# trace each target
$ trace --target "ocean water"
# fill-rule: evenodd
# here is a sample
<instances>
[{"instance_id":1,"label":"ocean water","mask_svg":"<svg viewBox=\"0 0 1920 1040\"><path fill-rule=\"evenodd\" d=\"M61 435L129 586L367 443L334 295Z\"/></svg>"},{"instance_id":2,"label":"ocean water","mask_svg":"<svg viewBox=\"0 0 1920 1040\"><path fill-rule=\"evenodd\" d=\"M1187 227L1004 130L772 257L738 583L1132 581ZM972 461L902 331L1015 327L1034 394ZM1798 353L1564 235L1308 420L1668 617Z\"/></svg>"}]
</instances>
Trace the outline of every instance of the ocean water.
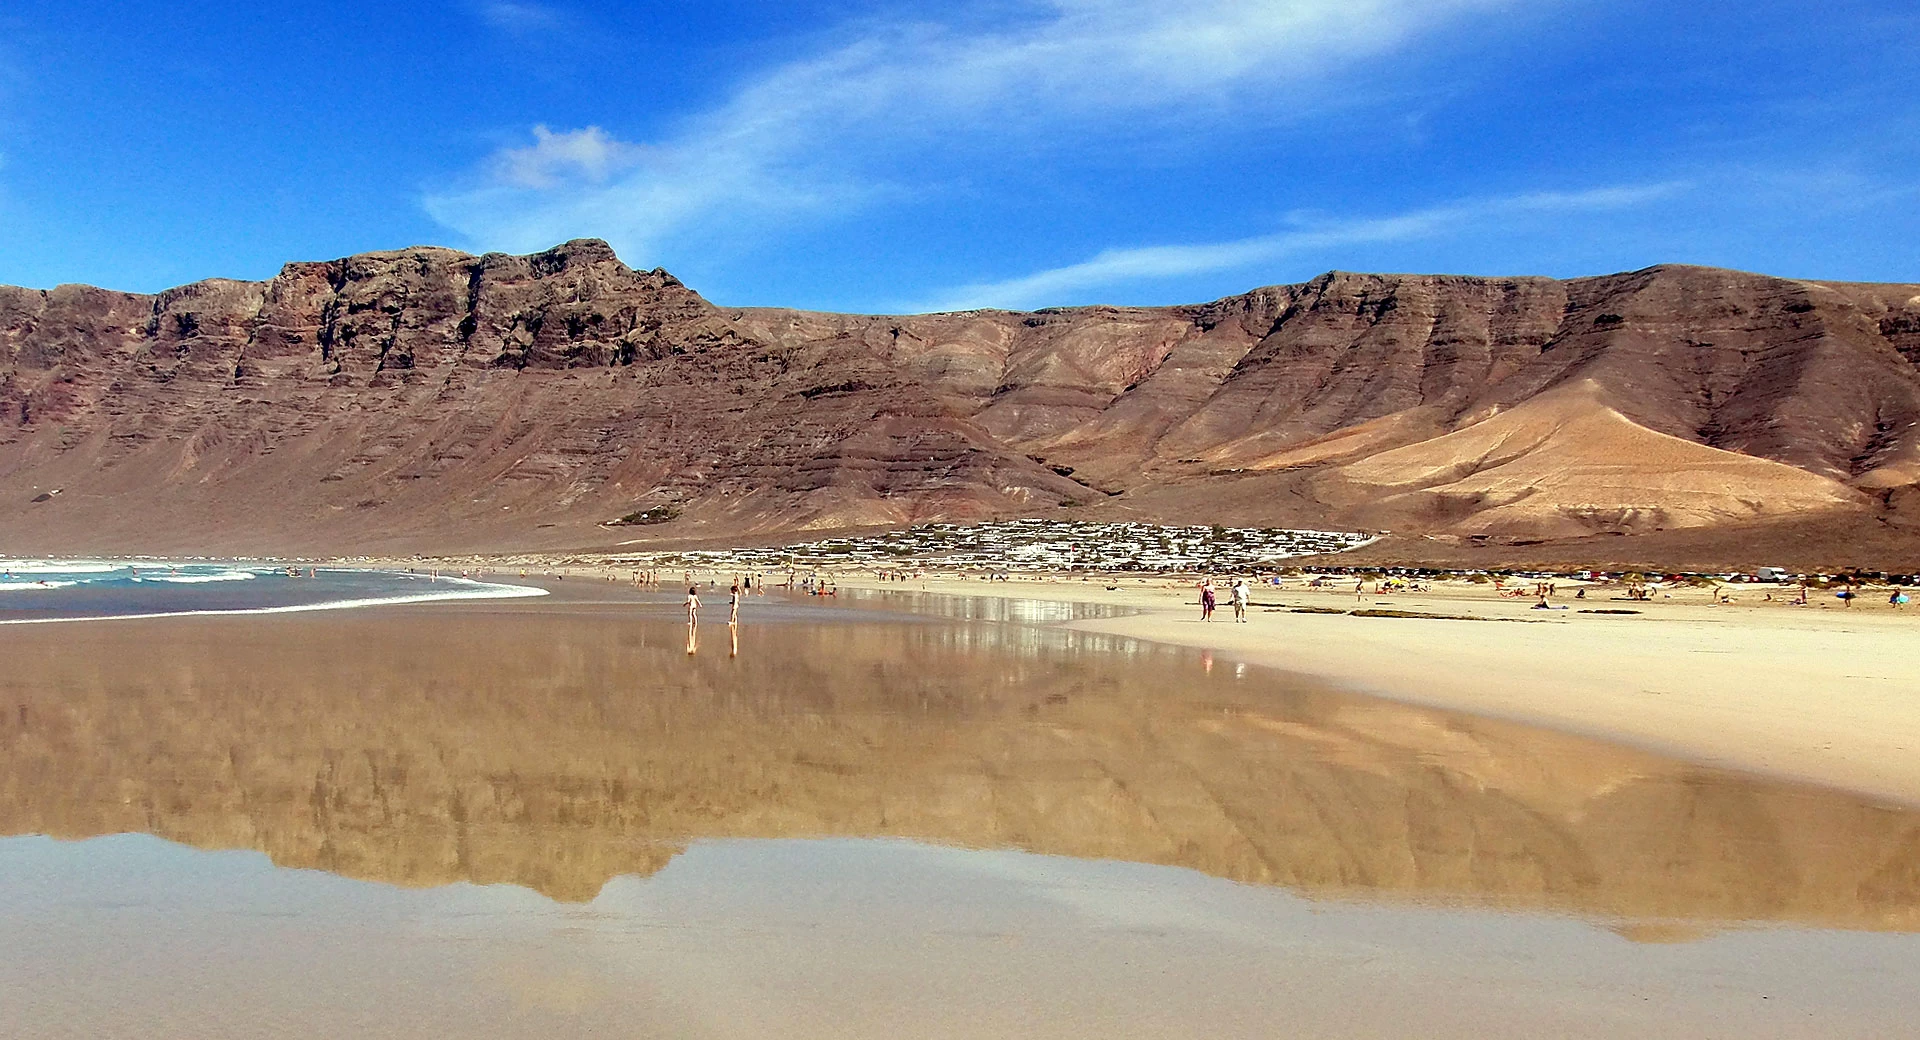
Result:
<instances>
[{"instance_id":1,"label":"ocean water","mask_svg":"<svg viewBox=\"0 0 1920 1040\"><path fill-rule=\"evenodd\" d=\"M349 568L311 568L252 561L62 560L0 558L0 624L195 614L275 613L428 601L544 596L543 589L427 573Z\"/></svg>"}]
</instances>

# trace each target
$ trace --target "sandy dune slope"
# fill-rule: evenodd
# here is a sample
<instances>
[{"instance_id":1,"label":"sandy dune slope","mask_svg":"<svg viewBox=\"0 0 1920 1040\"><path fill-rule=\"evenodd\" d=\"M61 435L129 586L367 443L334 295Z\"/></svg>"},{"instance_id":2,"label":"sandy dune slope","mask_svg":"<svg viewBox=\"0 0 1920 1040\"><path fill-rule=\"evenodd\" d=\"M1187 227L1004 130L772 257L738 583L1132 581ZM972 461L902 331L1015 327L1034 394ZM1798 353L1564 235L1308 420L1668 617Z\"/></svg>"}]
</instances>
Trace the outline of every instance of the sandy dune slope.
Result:
<instances>
[{"instance_id":1,"label":"sandy dune slope","mask_svg":"<svg viewBox=\"0 0 1920 1040\"><path fill-rule=\"evenodd\" d=\"M1467 533L1503 532L1548 537L1644 527L1696 527L1785 515L1865 509L1867 497L1834 480L1784 464L1709 447L1647 429L1606 404L1597 385L1585 382L1545 393L1514 408L1442 436L1376 454L1338 468L1328 475L1329 498L1363 490L1386 507L1402 509L1436 527Z\"/></svg>"}]
</instances>

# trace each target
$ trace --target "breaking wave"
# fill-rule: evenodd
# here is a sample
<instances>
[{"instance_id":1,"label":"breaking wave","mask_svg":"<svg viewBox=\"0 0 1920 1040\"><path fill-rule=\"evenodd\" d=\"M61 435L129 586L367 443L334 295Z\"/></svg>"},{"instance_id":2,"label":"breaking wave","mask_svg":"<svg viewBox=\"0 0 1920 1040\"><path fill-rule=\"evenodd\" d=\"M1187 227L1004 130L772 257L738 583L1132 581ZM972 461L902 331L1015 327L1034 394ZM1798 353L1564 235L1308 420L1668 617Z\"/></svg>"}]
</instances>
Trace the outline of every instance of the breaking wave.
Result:
<instances>
[{"instance_id":1,"label":"breaking wave","mask_svg":"<svg viewBox=\"0 0 1920 1040\"><path fill-rule=\"evenodd\" d=\"M0 580L0 592L13 591L45 591L74 586L77 582L68 580L64 581L47 580L33 581L8 581Z\"/></svg>"},{"instance_id":2,"label":"breaking wave","mask_svg":"<svg viewBox=\"0 0 1920 1040\"><path fill-rule=\"evenodd\" d=\"M169 617L293 613L460 600L526 598L547 595L542 588L405 572L338 568L301 569L274 564L228 562L0 560L0 593L33 591L41 595L6 598L0 609L0 625Z\"/></svg>"},{"instance_id":3,"label":"breaking wave","mask_svg":"<svg viewBox=\"0 0 1920 1040\"><path fill-rule=\"evenodd\" d=\"M197 584L226 581L249 580L256 578L256 574L248 571L231 571L220 573L201 575L157 575L136 577L134 581L149 581L179 584Z\"/></svg>"}]
</instances>

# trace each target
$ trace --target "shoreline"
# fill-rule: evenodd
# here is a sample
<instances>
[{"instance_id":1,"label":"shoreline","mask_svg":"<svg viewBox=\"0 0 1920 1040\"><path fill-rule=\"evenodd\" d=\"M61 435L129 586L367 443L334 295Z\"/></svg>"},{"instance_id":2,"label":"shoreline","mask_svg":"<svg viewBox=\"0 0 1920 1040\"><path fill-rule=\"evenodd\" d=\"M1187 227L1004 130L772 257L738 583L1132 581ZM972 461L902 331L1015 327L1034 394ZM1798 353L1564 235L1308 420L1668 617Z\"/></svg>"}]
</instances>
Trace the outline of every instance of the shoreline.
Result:
<instances>
[{"instance_id":1,"label":"shoreline","mask_svg":"<svg viewBox=\"0 0 1920 1040\"><path fill-rule=\"evenodd\" d=\"M1199 621L1190 580L1172 577L1027 575L1000 582L940 572L903 582L830 569L831 580L846 590L1099 605L1128 613L1047 623L1070 629L1209 651L1235 661L1316 679L1352 693L1604 740L1702 764L1841 789L1898 804L1920 807L1920 615L1873 604L1789 607L1741 587L1742 602L1714 606L1710 591L1679 588L1654 601L1560 600L1573 610L1536 611L1483 585L1438 582L1430 591L1355 595L1350 585L1308 589L1297 579L1282 587L1258 586L1247 624L1235 624L1224 609L1211 624ZM530 589L519 596L540 596L554 576L630 588L625 568L549 559L405 561L361 558L328 566L389 570L438 566L451 577L467 566L476 581ZM383 604L355 603L298 608L306 610ZM711 572L724 590L728 572ZM1631 610L1632 615L1577 612Z\"/></svg>"},{"instance_id":2,"label":"shoreline","mask_svg":"<svg viewBox=\"0 0 1920 1040\"><path fill-rule=\"evenodd\" d=\"M90 622L136 621L182 617L223 617L309 613L429 603L538 598L551 594L547 588L448 575L431 579L435 584L444 579L448 588L426 591L250 606L186 606L179 609L151 610L88 614L59 614L17 617L0 616L0 627ZM155 577L156 581L173 584L203 584L236 580L231 575L204 577ZM327 567L331 570L403 574L401 567ZM66 581L46 584L44 591L55 592L82 582ZM262 561L227 561L228 566L262 565ZM44 571L48 573L103 573L92 569L81 571ZM33 600L26 600L16 605L30 608L38 604ZM237 577L252 578L254 574L242 573ZM42 591L23 587L21 591ZM265 569L277 569L270 563Z\"/></svg>"},{"instance_id":3,"label":"shoreline","mask_svg":"<svg viewBox=\"0 0 1920 1040\"><path fill-rule=\"evenodd\" d=\"M1435 581L1430 591L1354 595L1350 577L1316 590L1297 580L1256 589L1248 624L1235 625L1224 608L1213 623L1199 622L1192 577L1029 573L994 582L954 572L931 572L907 581L880 581L865 567L819 569L841 589L1080 604L1131 610L1124 615L1042 623L1078 630L1209 651L1235 661L1309 677L1347 692L1597 739L1696 763L1853 792L1893 804L1920 807L1920 613L1868 600L1848 608L1822 594L1805 607L1788 604L1786 588L1754 585L1664 589L1649 601L1627 600L1596 584L1594 599L1572 599L1579 582L1562 582L1556 611L1533 611L1531 598L1505 598L1489 585ZM628 569L580 560L524 558L510 565L472 561L505 572L547 570L591 579L620 578ZM698 579L715 576L724 589L729 571L694 571Z\"/></svg>"},{"instance_id":4,"label":"shoreline","mask_svg":"<svg viewBox=\"0 0 1920 1040\"><path fill-rule=\"evenodd\" d=\"M1283 588L1258 587L1247 624L1234 625L1224 607L1213 623L1199 622L1192 578L1171 576L1027 574L992 582L954 572L931 572L909 581L880 581L865 567L819 569L842 589L1094 605L1133 611L1121 616L1045 623L1076 630L1204 650L1247 664L1307 676L1347 692L1608 741L1687 761L1853 792L1894 804L1920 807L1920 613L1868 601L1848 608L1822 597L1803 607L1762 599L1763 587L1673 588L1648 601L1555 597L1567 610L1532 611L1532 598L1504 598L1488 585L1434 581L1431 591L1354 595L1348 577L1316 590L1293 578ZM630 569L571 558L437 561L493 569L498 581L522 571L621 581ZM726 577L731 571L695 571L696 577ZM1716 603L1719 591L1732 591L1735 603Z\"/></svg>"},{"instance_id":5,"label":"shoreline","mask_svg":"<svg viewBox=\"0 0 1920 1040\"><path fill-rule=\"evenodd\" d=\"M1605 740L1699 763L1846 790L1906 806L1920 805L1920 616L1890 609L1750 606L1664 601L1618 604L1598 599L1590 609L1637 609L1632 616L1533 611L1526 604L1458 588L1357 598L1348 590L1261 589L1245 624L1235 624L1224 609L1211 624L1199 621L1191 589L1106 587L1074 580L1027 579L1003 583L939 577L894 584L841 576L842 587L949 595L1080 602L1129 607L1139 613L1064 622L1066 628L1212 651L1235 661L1316 678L1353 693ZM1428 614L1359 616L1327 612L1337 608Z\"/></svg>"}]
</instances>

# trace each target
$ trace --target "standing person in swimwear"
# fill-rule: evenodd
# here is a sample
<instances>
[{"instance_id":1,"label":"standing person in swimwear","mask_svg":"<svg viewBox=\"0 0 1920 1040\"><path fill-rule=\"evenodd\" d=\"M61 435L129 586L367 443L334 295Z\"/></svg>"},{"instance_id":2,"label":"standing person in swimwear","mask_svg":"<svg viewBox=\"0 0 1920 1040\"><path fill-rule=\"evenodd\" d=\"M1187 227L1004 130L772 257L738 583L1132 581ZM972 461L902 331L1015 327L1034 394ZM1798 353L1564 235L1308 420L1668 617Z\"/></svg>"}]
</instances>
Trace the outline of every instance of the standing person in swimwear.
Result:
<instances>
[{"instance_id":1,"label":"standing person in swimwear","mask_svg":"<svg viewBox=\"0 0 1920 1040\"><path fill-rule=\"evenodd\" d=\"M1202 583L1200 597L1202 620L1210 622L1213 613L1216 607L1216 596L1210 579Z\"/></svg>"},{"instance_id":2,"label":"standing person in swimwear","mask_svg":"<svg viewBox=\"0 0 1920 1040\"><path fill-rule=\"evenodd\" d=\"M690 585L687 592L686 604L690 626L697 624L697 617L700 605L697 587Z\"/></svg>"},{"instance_id":3,"label":"standing person in swimwear","mask_svg":"<svg viewBox=\"0 0 1920 1040\"><path fill-rule=\"evenodd\" d=\"M740 584L736 581L730 589L730 614L728 624L733 627L738 625L742 593Z\"/></svg>"}]
</instances>

